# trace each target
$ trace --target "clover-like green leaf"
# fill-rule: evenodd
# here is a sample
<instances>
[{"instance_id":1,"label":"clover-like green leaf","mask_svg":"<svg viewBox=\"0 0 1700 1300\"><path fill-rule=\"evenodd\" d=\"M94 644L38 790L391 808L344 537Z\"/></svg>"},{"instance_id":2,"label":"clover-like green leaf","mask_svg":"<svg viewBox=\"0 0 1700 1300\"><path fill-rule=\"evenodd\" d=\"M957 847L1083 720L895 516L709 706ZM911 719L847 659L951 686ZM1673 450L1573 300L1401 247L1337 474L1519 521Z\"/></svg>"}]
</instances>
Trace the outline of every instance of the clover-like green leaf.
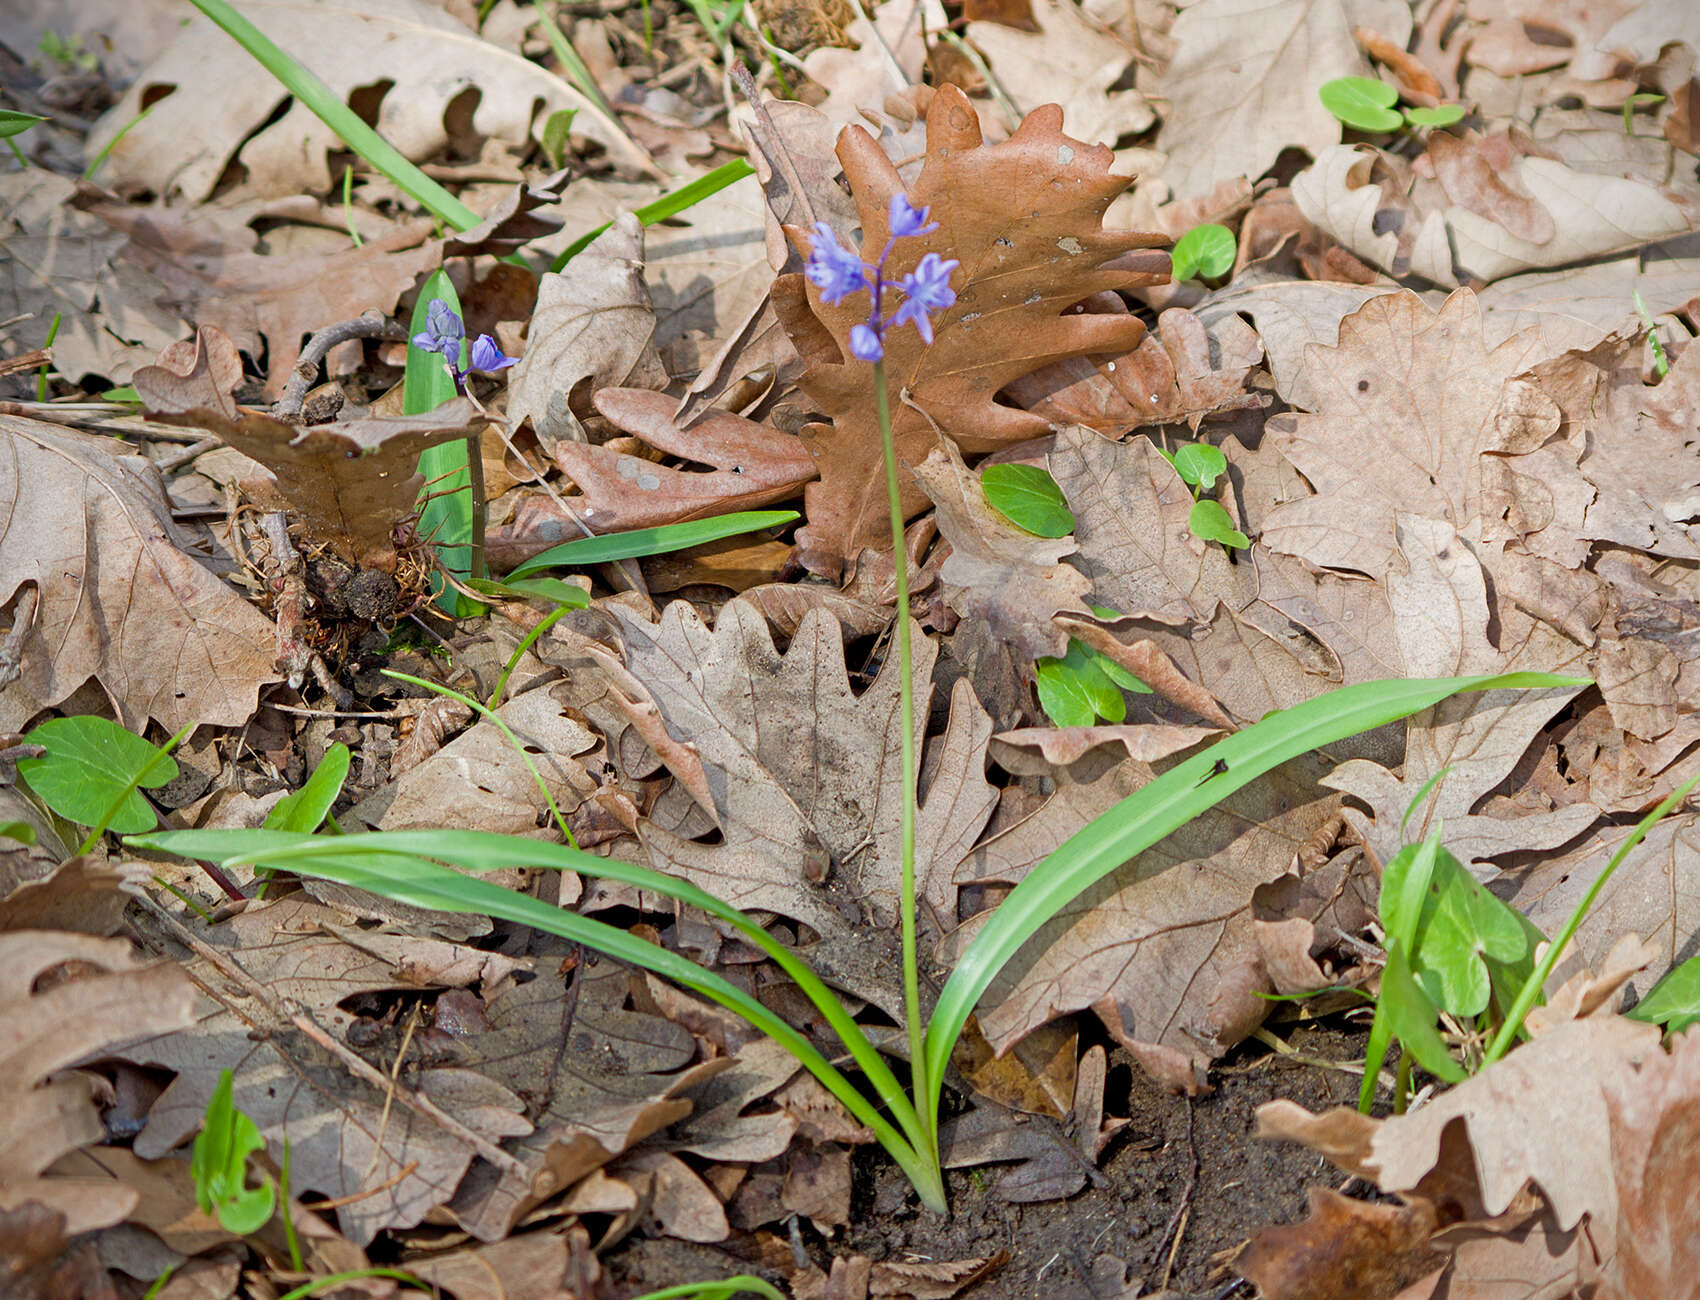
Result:
<instances>
[{"instance_id":1,"label":"clover-like green leaf","mask_svg":"<svg viewBox=\"0 0 1700 1300\"><path fill-rule=\"evenodd\" d=\"M1211 499L1204 499L1195 503L1189 515L1189 528L1193 534L1203 540L1218 542L1228 547L1247 548L1250 544L1249 539L1235 527L1232 519L1220 503Z\"/></svg>"},{"instance_id":2,"label":"clover-like green leaf","mask_svg":"<svg viewBox=\"0 0 1700 1300\"><path fill-rule=\"evenodd\" d=\"M44 757L22 759L17 763L18 772L54 813L80 825L94 828L128 790L106 827L121 834L152 830L158 822L153 808L133 786L152 788L167 784L178 775L178 765L145 739L106 719L81 715L46 720L24 735L23 742L45 746ZM152 764L142 779L135 778Z\"/></svg>"},{"instance_id":3,"label":"clover-like green leaf","mask_svg":"<svg viewBox=\"0 0 1700 1300\"><path fill-rule=\"evenodd\" d=\"M1190 486L1206 491L1210 490L1219 476L1226 472L1227 460L1223 453L1214 445L1206 443L1187 443L1178 448L1171 456L1165 453L1179 476Z\"/></svg>"},{"instance_id":4,"label":"clover-like green leaf","mask_svg":"<svg viewBox=\"0 0 1700 1300\"><path fill-rule=\"evenodd\" d=\"M1071 640L1065 658L1043 657L1036 661L1035 674L1040 705L1056 726L1091 726L1101 718L1110 722L1120 722L1126 717L1126 703L1119 686L1104 673L1096 654L1077 640Z\"/></svg>"},{"instance_id":5,"label":"clover-like green leaf","mask_svg":"<svg viewBox=\"0 0 1700 1300\"><path fill-rule=\"evenodd\" d=\"M1465 116L1464 105L1453 103L1445 103L1432 107L1416 107L1403 110L1405 118L1411 125L1432 128L1448 126L1457 123Z\"/></svg>"},{"instance_id":6,"label":"clover-like green leaf","mask_svg":"<svg viewBox=\"0 0 1700 1300\"><path fill-rule=\"evenodd\" d=\"M1393 86L1375 79L1355 76L1335 79L1323 84L1318 92L1322 104L1330 113L1347 126L1370 132L1388 132L1398 130L1404 123L1403 117L1391 107L1398 101L1398 92Z\"/></svg>"},{"instance_id":7,"label":"clover-like green leaf","mask_svg":"<svg viewBox=\"0 0 1700 1300\"><path fill-rule=\"evenodd\" d=\"M1023 530L1039 536L1053 538L1067 536L1075 527L1075 517L1068 508L1060 488L1049 472L1041 467L1019 464L998 464L987 467L981 474L982 487L988 504Z\"/></svg>"},{"instance_id":8,"label":"clover-like green leaf","mask_svg":"<svg viewBox=\"0 0 1700 1300\"><path fill-rule=\"evenodd\" d=\"M1213 279L1226 275L1233 268L1237 247L1233 232L1220 224L1206 223L1193 228L1176 241L1171 251L1171 274L1174 281L1179 282L1197 277Z\"/></svg>"},{"instance_id":9,"label":"clover-like green leaf","mask_svg":"<svg viewBox=\"0 0 1700 1300\"><path fill-rule=\"evenodd\" d=\"M1522 961L1532 950L1522 917L1477 882L1451 853L1438 845L1426 884L1411 877L1419 846L1406 846L1388 862L1383 874L1381 915L1387 935L1415 935L1408 945L1411 973L1434 1003L1457 1017L1475 1016L1487 1009L1495 988L1493 962L1501 969ZM1504 977L1498 983L1514 992L1515 985ZM1418 915L1410 915L1420 899Z\"/></svg>"}]
</instances>

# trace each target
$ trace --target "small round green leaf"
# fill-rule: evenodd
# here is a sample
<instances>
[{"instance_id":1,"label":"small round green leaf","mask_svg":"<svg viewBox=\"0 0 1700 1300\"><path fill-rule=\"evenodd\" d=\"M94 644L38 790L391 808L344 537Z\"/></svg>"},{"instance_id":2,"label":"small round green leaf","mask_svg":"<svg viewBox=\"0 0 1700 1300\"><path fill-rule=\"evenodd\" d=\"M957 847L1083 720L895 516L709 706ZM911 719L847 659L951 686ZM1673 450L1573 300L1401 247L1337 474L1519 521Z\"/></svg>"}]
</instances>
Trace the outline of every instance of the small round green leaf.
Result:
<instances>
[{"instance_id":1,"label":"small round green leaf","mask_svg":"<svg viewBox=\"0 0 1700 1300\"><path fill-rule=\"evenodd\" d=\"M1211 489L1216 481L1227 469L1227 461L1223 453L1213 445L1205 443L1189 443L1178 448L1170 459L1178 475L1190 486L1207 491Z\"/></svg>"},{"instance_id":2,"label":"small round green leaf","mask_svg":"<svg viewBox=\"0 0 1700 1300\"><path fill-rule=\"evenodd\" d=\"M1405 120L1391 107L1398 101L1398 91L1392 86L1375 79L1362 77L1346 77L1332 80L1323 84L1318 93L1323 106L1345 125L1364 131L1387 132L1398 130Z\"/></svg>"},{"instance_id":3,"label":"small round green leaf","mask_svg":"<svg viewBox=\"0 0 1700 1300\"><path fill-rule=\"evenodd\" d=\"M1056 538L1068 535L1075 527L1075 517L1068 508L1060 488L1052 476L1042 467L1018 464L998 464L986 468L981 475L982 487L988 504L1023 530L1043 537Z\"/></svg>"},{"instance_id":4,"label":"small round green leaf","mask_svg":"<svg viewBox=\"0 0 1700 1300\"><path fill-rule=\"evenodd\" d=\"M1411 125L1431 128L1448 126L1456 123L1464 117L1465 110L1462 104L1447 103L1432 107L1420 107L1404 109L1404 115Z\"/></svg>"},{"instance_id":5,"label":"small round green leaf","mask_svg":"<svg viewBox=\"0 0 1700 1300\"><path fill-rule=\"evenodd\" d=\"M1076 640L1071 640L1065 658L1042 658L1036 661L1035 673L1041 707L1056 726L1087 726L1095 724L1101 718L1111 722L1120 722L1126 717L1126 703L1121 691L1100 669L1095 653Z\"/></svg>"},{"instance_id":6,"label":"small round green leaf","mask_svg":"<svg viewBox=\"0 0 1700 1300\"><path fill-rule=\"evenodd\" d=\"M1189 516L1189 528L1194 535L1206 541L1216 541L1228 547L1247 548L1250 544L1248 538L1234 527L1233 521L1222 504L1210 499L1203 499L1195 504Z\"/></svg>"},{"instance_id":7,"label":"small round green leaf","mask_svg":"<svg viewBox=\"0 0 1700 1300\"><path fill-rule=\"evenodd\" d=\"M1235 237L1229 229L1219 224L1207 223L1194 227L1178 240L1171 251L1172 279L1178 282L1198 277L1214 279L1225 275L1232 269L1237 249Z\"/></svg>"},{"instance_id":8,"label":"small round green leaf","mask_svg":"<svg viewBox=\"0 0 1700 1300\"><path fill-rule=\"evenodd\" d=\"M179 774L175 759L162 758L139 783L134 780L159 754L157 747L113 722L92 715L48 719L22 737L25 742L44 746L48 752L40 759L19 759L18 772L54 813L88 828L97 825L126 788L134 783L150 788L166 785ZM158 822L153 808L135 789L130 790L106 828L122 834L152 830Z\"/></svg>"}]
</instances>

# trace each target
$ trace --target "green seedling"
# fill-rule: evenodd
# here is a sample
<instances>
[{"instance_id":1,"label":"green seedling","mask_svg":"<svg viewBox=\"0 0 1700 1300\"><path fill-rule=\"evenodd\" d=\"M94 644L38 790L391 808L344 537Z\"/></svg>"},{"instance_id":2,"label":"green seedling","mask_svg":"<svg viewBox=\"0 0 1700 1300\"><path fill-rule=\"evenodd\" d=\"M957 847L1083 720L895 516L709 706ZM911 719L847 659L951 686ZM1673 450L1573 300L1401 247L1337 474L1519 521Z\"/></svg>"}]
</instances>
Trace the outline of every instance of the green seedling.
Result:
<instances>
[{"instance_id":1,"label":"green seedling","mask_svg":"<svg viewBox=\"0 0 1700 1300\"><path fill-rule=\"evenodd\" d=\"M1197 225L1177 240L1171 251L1171 276L1176 283L1196 278L1214 280L1226 276L1233 267L1237 251L1235 236L1227 227L1213 223Z\"/></svg>"},{"instance_id":2,"label":"green seedling","mask_svg":"<svg viewBox=\"0 0 1700 1300\"><path fill-rule=\"evenodd\" d=\"M1663 102L1665 95L1653 92L1638 92L1631 95L1622 106L1622 117L1625 136L1634 136L1633 116L1637 109L1657 104Z\"/></svg>"},{"instance_id":3,"label":"green seedling","mask_svg":"<svg viewBox=\"0 0 1700 1300\"><path fill-rule=\"evenodd\" d=\"M82 34L74 32L68 38L62 37L55 31L49 29L42 32L37 48L41 54L65 71L85 73L92 72L98 68L100 61L98 54L84 47Z\"/></svg>"},{"instance_id":4,"label":"green seedling","mask_svg":"<svg viewBox=\"0 0 1700 1300\"><path fill-rule=\"evenodd\" d=\"M1658 333L1658 326L1645 304L1640 293L1637 289L1633 297L1637 313L1645 328L1652 353L1655 374L1662 380L1669 373L1669 363L1668 356Z\"/></svg>"},{"instance_id":5,"label":"green seedling","mask_svg":"<svg viewBox=\"0 0 1700 1300\"><path fill-rule=\"evenodd\" d=\"M1225 508L1216 500L1203 496L1227 470L1227 460L1218 448L1206 443L1184 444L1173 453L1162 452L1191 490L1195 501L1188 520L1189 530L1202 540L1218 542L1226 548L1248 548L1251 542L1237 527Z\"/></svg>"},{"instance_id":6,"label":"green seedling","mask_svg":"<svg viewBox=\"0 0 1700 1300\"><path fill-rule=\"evenodd\" d=\"M1573 686L1586 682L1542 674L1428 680L1393 679L1346 686L1274 714L1181 761L1072 836L1022 879L970 941L939 994L930 1019L917 1023L921 1085L906 1091L844 1003L796 953L771 936L760 920L688 882L648 868L524 837L460 830L373 832L343 836L262 830L187 830L130 837L135 847L337 881L431 910L480 913L555 934L680 984L728 1008L780 1043L873 1132L933 1210L946 1208L936 1128L946 1066L967 1019L993 979L1047 921L1105 876L1251 781L1300 754L1418 712L1462 691ZM617 927L498 886L476 874L517 866L573 870L695 907L724 923L770 958L812 1004L860 1073L860 1086L804 1034L744 989L682 956Z\"/></svg>"},{"instance_id":7,"label":"green seedling","mask_svg":"<svg viewBox=\"0 0 1700 1300\"><path fill-rule=\"evenodd\" d=\"M89 828L89 835L77 852L87 852L109 828L121 834L149 830L158 824L157 814L138 789L163 787L178 775L178 765L169 755L194 727L192 723L160 748L111 721L89 715L47 719L22 737L24 743L44 746L44 756L18 760L18 774L49 809L66 820Z\"/></svg>"},{"instance_id":8,"label":"green seedling","mask_svg":"<svg viewBox=\"0 0 1700 1300\"><path fill-rule=\"evenodd\" d=\"M1319 87L1318 94L1323 106L1338 120L1348 126L1365 132L1386 133L1401 130L1408 126L1430 128L1451 125L1464 118L1464 107L1458 104L1406 108L1401 112L1394 109L1401 96L1394 86L1374 78L1351 76L1328 81Z\"/></svg>"},{"instance_id":9,"label":"green seedling","mask_svg":"<svg viewBox=\"0 0 1700 1300\"><path fill-rule=\"evenodd\" d=\"M1071 638L1064 658L1042 657L1035 662L1035 678L1040 705L1052 723L1058 726L1090 726L1101 720L1117 724L1126 718L1126 703L1122 691L1149 694L1152 688L1123 666L1077 639ZM1091 606L1097 618L1111 620L1121 617L1120 612L1105 606Z\"/></svg>"},{"instance_id":10,"label":"green seedling","mask_svg":"<svg viewBox=\"0 0 1700 1300\"><path fill-rule=\"evenodd\" d=\"M1651 992L1626 1013L1628 1017L1663 1026L1667 1034L1678 1034L1700 1020L1700 957L1693 957L1670 970Z\"/></svg>"},{"instance_id":11,"label":"green seedling","mask_svg":"<svg viewBox=\"0 0 1700 1300\"><path fill-rule=\"evenodd\" d=\"M276 1186L262 1173L259 1186L248 1186L248 1160L253 1153L265 1151L266 1143L253 1119L235 1107L233 1099L234 1075L225 1069L208 1103L201 1131L193 1144L191 1171L201 1212L215 1214L222 1228L243 1237L257 1231L270 1220L277 1206Z\"/></svg>"},{"instance_id":12,"label":"green seedling","mask_svg":"<svg viewBox=\"0 0 1700 1300\"><path fill-rule=\"evenodd\" d=\"M1061 538L1072 532L1076 522L1055 479L1046 469L1038 466L1011 463L987 466L980 474L982 490L988 505L1024 531L1046 538Z\"/></svg>"}]
</instances>

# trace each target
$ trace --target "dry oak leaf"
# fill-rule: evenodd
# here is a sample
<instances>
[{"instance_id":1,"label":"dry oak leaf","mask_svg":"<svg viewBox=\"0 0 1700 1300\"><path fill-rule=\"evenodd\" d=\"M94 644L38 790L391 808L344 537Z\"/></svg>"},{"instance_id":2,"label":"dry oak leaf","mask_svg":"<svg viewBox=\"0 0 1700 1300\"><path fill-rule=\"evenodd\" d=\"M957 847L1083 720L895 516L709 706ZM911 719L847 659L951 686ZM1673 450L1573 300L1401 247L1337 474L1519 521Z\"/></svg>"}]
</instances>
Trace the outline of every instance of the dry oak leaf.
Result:
<instances>
[{"instance_id":1,"label":"dry oak leaf","mask_svg":"<svg viewBox=\"0 0 1700 1300\"><path fill-rule=\"evenodd\" d=\"M1068 637L1051 623L1052 616L1060 611L1089 613L1085 598L1093 586L1089 577L1061 560L1076 549L1072 536L1056 539L1038 537L1014 525L987 502L979 478L967 470L953 443L945 438L912 473L937 506L939 531L952 550L939 571L948 602L959 614L980 624L987 639L1009 646L1015 657L1029 660L1042 656L1060 657L1066 653Z\"/></svg>"},{"instance_id":2,"label":"dry oak leaf","mask_svg":"<svg viewBox=\"0 0 1700 1300\"><path fill-rule=\"evenodd\" d=\"M1440 1269L1445 1259L1427 1243L1438 1224L1434 1206L1421 1197L1399 1205L1369 1204L1314 1185L1309 1190L1309 1215L1302 1223L1264 1228L1233 1258L1234 1271L1257 1286L1261 1300L1308 1300L1317 1296L1352 1297L1356 1300L1392 1300L1410 1284Z\"/></svg>"},{"instance_id":3,"label":"dry oak leaf","mask_svg":"<svg viewBox=\"0 0 1700 1300\"><path fill-rule=\"evenodd\" d=\"M45 339L56 316L60 321L52 350L55 369L75 381L90 373L127 383L132 370L187 331L183 322L162 304L166 288L129 255L126 238L102 221L71 206L77 183L37 167L0 176L0 244L7 254L0 262L0 318L13 322L6 333L31 345Z\"/></svg>"},{"instance_id":4,"label":"dry oak leaf","mask_svg":"<svg viewBox=\"0 0 1700 1300\"><path fill-rule=\"evenodd\" d=\"M175 965L135 961L129 942L49 931L21 930L0 934L0 1134L0 1205L16 1207L30 1200L65 1215L68 1235L117 1224L136 1206L138 1192L109 1178L43 1177L50 1165L80 1147L108 1139L93 1095L95 1076L68 1069L82 1061L113 1054L138 1038L180 1030L192 1024L193 987ZM65 980L42 979L56 968L86 972Z\"/></svg>"},{"instance_id":5,"label":"dry oak leaf","mask_svg":"<svg viewBox=\"0 0 1700 1300\"><path fill-rule=\"evenodd\" d=\"M1525 1204L1531 1182L1551 1207L1554 1228L1561 1234L1583 1224L1597 1258L1609 1267L1626 1234L1615 1167L1613 1111L1661 1059L1658 1027L1606 1013L1561 1023L1468 1080L1407 1115L1377 1121L1342 1107L1315 1116L1293 1102L1280 1100L1258 1107L1256 1136L1297 1140L1347 1171L1373 1181L1383 1192L1420 1195L1438 1204L1450 1204L1466 1220L1492 1219Z\"/></svg>"},{"instance_id":6,"label":"dry oak leaf","mask_svg":"<svg viewBox=\"0 0 1700 1300\"><path fill-rule=\"evenodd\" d=\"M806 614L785 655L776 653L761 613L738 598L726 604L712 633L686 601L670 604L657 626L616 608L627 670L650 694L670 737L691 747L699 761L722 841L713 845L687 840L647 822L641 832L655 866L674 872L746 910L773 911L802 921L833 942L817 944L827 977L850 966L876 935L890 936L897 916L901 774L896 658L857 696L851 690L840 631L830 617L816 610ZM956 917L955 886L949 875L990 815L997 796L983 775L991 723L964 682L952 692L949 724L929 749L921 749L936 644L917 635L915 646L916 742L929 775L917 821L916 895L943 929ZM857 991L881 1001L896 989L894 984Z\"/></svg>"},{"instance_id":7,"label":"dry oak leaf","mask_svg":"<svg viewBox=\"0 0 1700 1300\"><path fill-rule=\"evenodd\" d=\"M289 380L304 337L331 323L355 317L368 310L393 311L399 298L442 261L441 246L430 238L435 224L430 220L410 221L357 247L336 246L313 255L303 248L277 256L255 252L243 229L244 243L231 243L218 228L181 211L116 204L97 194L83 194L77 203L130 237L124 255L166 288L160 301L204 328L218 327L256 360L264 351L268 368L266 394L275 400Z\"/></svg>"},{"instance_id":8,"label":"dry oak leaf","mask_svg":"<svg viewBox=\"0 0 1700 1300\"><path fill-rule=\"evenodd\" d=\"M1537 330L1527 330L1491 349L1485 345L1481 310L1470 290L1458 290L1435 312L1409 291L1375 298L1341 321L1337 347L1309 346L1305 358L1317 413L1275 415L1267 424L1274 445L1310 482L1316 495L1283 504L1265 516L1261 540L1272 549L1300 556L1314 564L1385 578L1396 562L1395 516L1401 511L1448 522L1464 537L1479 540L1511 537L1512 525L1491 516L1508 491L1505 480L1560 427L1561 409L1544 391L1515 377L1547 354ZM1555 469L1542 459L1538 473L1550 476Z\"/></svg>"},{"instance_id":9,"label":"dry oak leaf","mask_svg":"<svg viewBox=\"0 0 1700 1300\"><path fill-rule=\"evenodd\" d=\"M588 413L589 394L580 388L588 384L592 389L629 385L643 389L665 387L668 376L655 347L656 319L643 271L645 232L636 217L625 212L574 260L570 274L548 273L542 275L522 357L508 379L508 425L515 432L527 419L546 448L563 439L587 440L577 415ZM576 414L570 406L576 397L580 408Z\"/></svg>"},{"instance_id":10,"label":"dry oak leaf","mask_svg":"<svg viewBox=\"0 0 1700 1300\"><path fill-rule=\"evenodd\" d=\"M104 689L123 725L139 733L151 718L173 732L188 723L238 726L252 716L260 687L274 680L275 630L246 600L187 552L190 541L175 522L158 470L143 456L125 453L124 444L25 419L0 415L0 609L11 603L25 584L33 584L40 596L35 622L23 641L21 676L0 692L0 730L13 729L40 710L60 703L92 677Z\"/></svg>"},{"instance_id":11,"label":"dry oak leaf","mask_svg":"<svg viewBox=\"0 0 1700 1300\"><path fill-rule=\"evenodd\" d=\"M157 365L138 371L134 381L149 416L162 422L208 430L271 471L272 483L256 485L256 495L270 508L288 508L300 515L311 541L327 545L350 564L390 570L396 563L394 529L414 516L422 480L416 472L419 453L428 447L465 436L483 427L484 418L470 400L462 396L422 416L376 417L298 428L272 416L237 406L229 394L241 376L241 361L231 340L215 328L202 328L194 343L176 343L162 353Z\"/></svg>"},{"instance_id":12,"label":"dry oak leaf","mask_svg":"<svg viewBox=\"0 0 1700 1300\"><path fill-rule=\"evenodd\" d=\"M288 1016L302 1007L333 1037L342 1039L355 1018L337 1004L359 993L494 981L524 963L474 948L400 934L355 929L352 917L297 895L245 913L201 933L206 942L275 997L269 1006L242 992L235 1008L206 993L197 999L191 1028L134 1043L116 1055L139 1064L176 1071L176 1077L154 1105L134 1148L145 1159L163 1156L196 1130L223 1068L235 1071L235 1105L255 1119L275 1154L288 1136L298 1185L349 1199L336 1213L346 1236L364 1246L384 1227L411 1226L452 1196L475 1155L470 1145L350 1075L347 1065L309 1039ZM491 1141L530 1132L520 1099L489 1079L459 1068L427 1068L409 1083L475 1132ZM233 986L218 965L198 956L187 967L201 988L222 991Z\"/></svg>"},{"instance_id":13,"label":"dry oak leaf","mask_svg":"<svg viewBox=\"0 0 1700 1300\"><path fill-rule=\"evenodd\" d=\"M952 279L957 301L934 320L935 341L929 346L913 328L892 329L887 338L884 365L898 461L919 465L943 431L969 453L982 453L1047 432L1046 419L996 402L1005 384L1066 356L1129 351L1144 336L1145 326L1135 317L1069 313L1068 308L1094 293L1162 282L1169 271L1163 236L1102 230L1102 213L1128 181L1109 172L1110 150L1069 139L1060 132L1061 111L1054 104L1033 111L1009 140L986 146L974 111L962 91L945 84L934 96L926 114L928 146L918 178L906 188L893 164L868 132L852 127L840 137L838 152L861 216L862 245L872 253L887 242L889 199L904 190L940 224L930 235L899 240L885 274L901 277L930 252L962 262ZM849 353L850 328L866 319L868 302L859 294L830 307L801 275L787 275L773 285L775 309L806 364L800 387L831 422L804 428L822 480L805 491L808 522L796 535L805 567L836 578L861 548L889 545L880 437L870 386L872 370ZM919 513L928 500L911 479L904 487L905 515ZM801 248L808 233L792 226L786 233Z\"/></svg>"},{"instance_id":14,"label":"dry oak leaf","mask_svg":"<svg viewBox=\"0 0 1700 1300\"><path fill-rule=\"evenodd\" d=\"M1119 138L1141 134L1155 122L1155 115L1144 95L1135 89L1112 90L1136 55L1136 50L1086 17L1074 0L1039 0L1032 10L1040 31L1021 31L997 22L972 22L966 34L986 58L994 76L1019 110L1054 101L1064 87L1062 131L1078 139L1114 145Z\"/></svg>"},{"instance_id":15,"label":"dry oak leaf","mask_svg":"<svg viewBox=\"0 0 1700 1300\"><path fill-rule=\"evenodd\" d=\"M539 65L487 41L438 8L419 0L251 0L243 15L344 99L377 83L387 90L367 107L380 134L412 161L424 162L453 144L475 154L483 140L494 139L523 151L553 112L574 110L572 133L600 144L616 164L636 172L653 167L621 128L584 95ZM244 174L238 193L263 197L329 190L332 182L327 156L345 147L339 136L271 76L258 73L251 56L203 15L196 14L90 133L86 151L91 159L111 146L103 175L108 184L123 184L196 202L207 198L233 161ZM207 113L206 95L217 97L219 112ZM148 103L154 106L146 120L135 121Z\"/></svg>"},{"instance_id":16,"label":"dry oak leaf","mask_svg":"<svg viewBox=\"0 0 1700 1300\"><path fill-rule=\"evenodd\" d=\"M1169 155L1160 175L1179 199L1200 197L1233 178L1258 179L1285 147L1296 146L1315 155L1341 139L1341 124L1319 103L1314 88L1330 79L1370 73L1351 31L1358 26L1374 28L1403 48L1411 29L1411 10L1402 0L1206 0L1182 9L1168 35L1179 46L1159 85L1169 107L1157 145Z\"/></svg>"},{"instance_id":17,"label":"dry oak leaf","mask_svg":"<svg viewBox=\"0 0 1700 1300\"><path fill-rule=\"evenodd\" d=\"M704 473L673 467L603 445L563 440L555 445L555 460L580 491L566 499L585 525L598 533L656 526L761 506L793 497L817 473L814 461L799 438L728 411L712 410L685 429L674 416L678 401L662 393L633 388L605 388L593 394L595 408L615 424L662 452L714 468ZM533 546L545 541L540 531L533 539Z\"/></svg>"},{"instance_id":18,"label":"dry oak leaf","mask_svg":"<svg viewBox=\"0 0 1700 1300\"><path fill-rule=\"evenodd\" d=\"M986 1037L999 1051L1058 1015L1091 1007L1143 1067L1168 1087L1199 1091L1207 1064L1255 1029L1273 1004L1258 994L1275 991L1262 960L1252 909L1254 889L1286 874L1298 850L1336 813L1340 801L1316 788L1323 764L1310 757L1284 765L1136 857L1075 899L1043 927L989 989L979 1015ZM1089 760L1057 776L1058 792L1034 813L973 849L955 870L958 884L1018 881L1082 824L1154 778L1152 766L1131 760L1091 772Z\"/></svg>"},{"instance_id":19,"label":"dry oak leaf","mask_svg":"<svg viewBox=\"0 0 1700 1300\"><path fill-rule=\"evenodd\" d=\"M1547 137L1536 143L1521 135L1458 138L1436 131L1419 170L1439 177L1433 186L1407 193L1403 185L1377 174L1376 161L1398 165L1365 146L1337 145L1321 153L1314 165L1292 180L1292 194L1306 218L1364 260L1396 276L1415 274L1447 289L1466 282L1495 280L1521 271L1555 267L1620 252L1694 231L1700 224L1700 185L1667 177L1676 171L1674 151L1661 143L1665 157L1648 165L1591 160L1584 140Z\"/></svg>"}]
</instances>

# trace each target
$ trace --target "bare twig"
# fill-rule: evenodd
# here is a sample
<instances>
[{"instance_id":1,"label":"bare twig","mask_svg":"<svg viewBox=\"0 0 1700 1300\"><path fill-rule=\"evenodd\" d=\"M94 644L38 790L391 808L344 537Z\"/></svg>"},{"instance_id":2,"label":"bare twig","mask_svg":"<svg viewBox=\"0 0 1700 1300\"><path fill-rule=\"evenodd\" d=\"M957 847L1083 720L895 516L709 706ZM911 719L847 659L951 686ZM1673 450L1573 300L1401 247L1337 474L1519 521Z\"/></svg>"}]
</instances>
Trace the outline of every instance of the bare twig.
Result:
<instances>
[{"instance_id":1,"label":"bare twig","mask_svg":"<svg viewBox=\"0 0 1700 1300\"><path fill-rule=\"evenodd\" d=\"M398 323L376 314L366 315L327 327L314 334L305 346L281 396L273 408L273 415L292 423L300 414L307 393L317 376L319 366L330 350L338 344L353 339L374 338L400 340L407 338L407 329Z\"/></svg>"},{"instance_id":2,"label":"bare twig","mask_svg":"<svg viewBox=\"0 0 1700 1300\"><path fill-rule=\"evenodd\" d=\"M150 897L143 895L140 901L173 937L250 995L280 1021L290 1023L307 1038L337 1058L350 1072L367 1084L385 1093L469 1147L506 1174L529 1180L530 1173L521 1161L445 1112L424 1095L397 1084L322 1028L305 1008L289 999L280 998L226 954L197 937Z\"/></svg>"}]
</instances>

